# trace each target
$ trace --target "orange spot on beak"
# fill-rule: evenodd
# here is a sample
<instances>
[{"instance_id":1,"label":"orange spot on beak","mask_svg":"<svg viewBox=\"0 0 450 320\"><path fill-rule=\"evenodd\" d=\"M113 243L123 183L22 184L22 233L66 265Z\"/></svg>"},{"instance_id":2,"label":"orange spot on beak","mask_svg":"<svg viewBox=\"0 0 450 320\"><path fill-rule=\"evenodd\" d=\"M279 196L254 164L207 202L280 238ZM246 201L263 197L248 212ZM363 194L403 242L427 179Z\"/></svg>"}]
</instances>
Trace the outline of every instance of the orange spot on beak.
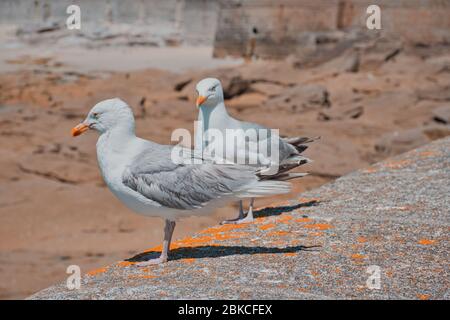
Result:
<instances>
[{"instance_id":1,"label":"orange spot on beak","mask_svg":"<svg viewBox=\"0 0 450 320\"><path fill-rule=\"evenodd\" d=\"M197 98L196 102L196 106L198 107L202 105L207 99L208 98L200 95Z\"/></svg>"},{"instance_id":2,"label":"orange spot on beak","mask_svg":"<svg viewBox=\"0 0 450 320\"><path fill-rule=\"evenodd\" d=\"M73 128L72 127L71 133L73 137L80 135L89 129L89 126L85 124L81 123L79 124Z\"/></svg>"}]
</instances>

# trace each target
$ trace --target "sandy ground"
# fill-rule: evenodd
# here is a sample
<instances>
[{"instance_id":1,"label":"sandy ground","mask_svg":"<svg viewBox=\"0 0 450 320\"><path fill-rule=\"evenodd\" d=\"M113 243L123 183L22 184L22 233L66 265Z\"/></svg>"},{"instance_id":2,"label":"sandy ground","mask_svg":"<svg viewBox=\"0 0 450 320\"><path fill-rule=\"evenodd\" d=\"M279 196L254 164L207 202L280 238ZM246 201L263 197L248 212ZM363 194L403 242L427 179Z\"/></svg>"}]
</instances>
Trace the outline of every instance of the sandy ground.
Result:
<instances>
[{"instance_id":1,"label":"sandy ground","mask_svg":"<svg viewBox=\"0 0 450 320\"><path fill-rule=\"evenodd\" d=\"M295 61L276 62L264 61L245 62L210 59L210 48L143 48L58 50L20 47L1 51L0 58L0 275L0 298L23 298L66 277L66 268L72 264L80 265L82 272L128 257L160 243L162 236L162 221L134 215L114 198L101 180L96 163L95 148L96 135L92 132L75 139L70 136L70 129L79 122L97 101L118 96L133 106L137 119L137 135L162 143L170 143L171 132L178 127L192 129L197 113L194 103L194 84L206 75L221 78L228 96L227 104L231 113L238 118L257 122L280 130L283 135L305 135L323 137L306 151L307 156L315 160L307 169L312 174L295 182L294 191L289 197L320 185L361 167L449 134L448 123L435 117L434 110L450 104L450 50L403 50L391 57L389 49L366 51L358 57L358 68L345 68L353 57L351 52L321 65L304 69L295 66ZM229 206L208 217L184 219L177 225L174 237L179 238L236 215L237 207ZM283 197L256 201L259 207L282 201Z\"/></svg>"},{"instance_id":2,"label":"sandy ground","mask_svg":"<svg viewBox=\"0 0 450 320\"><path fill-rule=\"evenodd\" d=\"M125 72L141 70L147 68L161 68L175 73L188 72L190 69L195 70L210 69L225 66L235 66L243 63L242 59L216 59L212 57L212 47L201 46L197 47L136 47L132 49L128 47L105 47L88 50L82 47L73 47L47 46L43 47L39 46L30 48L28 47L10 48L3 48L0 52L0 69L4 72L8 72L27 69L23 65L11 63L18 57L31 57L34 59L40 59L52 58L57 60L61 70L76 70L79 72Z\"/></svg>"}]
</instances>

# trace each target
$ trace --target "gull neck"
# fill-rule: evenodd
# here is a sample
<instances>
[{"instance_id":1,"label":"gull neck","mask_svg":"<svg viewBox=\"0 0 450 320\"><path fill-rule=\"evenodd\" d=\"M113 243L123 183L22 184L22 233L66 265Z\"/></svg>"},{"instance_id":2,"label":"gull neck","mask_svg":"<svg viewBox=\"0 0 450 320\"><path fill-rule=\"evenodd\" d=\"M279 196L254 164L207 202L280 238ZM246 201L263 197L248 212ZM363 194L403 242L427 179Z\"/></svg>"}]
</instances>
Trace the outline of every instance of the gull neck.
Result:
<instances>
[{"instance_id":1,"label":"gull neck","mask_svg":"<svg viewBox=\"0 0 450 320\"><path fill-rule=\"evenodd\" d=\"M100 140L107 142L108 145L114 148L122 148L127 146L131 140L136 139L135 131L134 127L134 123L130 123L124 124L117 125L110 129L100 135Z\"/></svg>"},{"instance_id":2,"label":"gull neck","mask_svg":"<svg viewBox=\"0 0 450 320\"><path fill-rule=\"evenodd\" d=\"M220 101L216 106L212 107L201 107L200 109L201 111L202 131L205 132L209 129L213 128L217 128L226 121L230 118L223 101Z\"/></svg>"}]
</instances>

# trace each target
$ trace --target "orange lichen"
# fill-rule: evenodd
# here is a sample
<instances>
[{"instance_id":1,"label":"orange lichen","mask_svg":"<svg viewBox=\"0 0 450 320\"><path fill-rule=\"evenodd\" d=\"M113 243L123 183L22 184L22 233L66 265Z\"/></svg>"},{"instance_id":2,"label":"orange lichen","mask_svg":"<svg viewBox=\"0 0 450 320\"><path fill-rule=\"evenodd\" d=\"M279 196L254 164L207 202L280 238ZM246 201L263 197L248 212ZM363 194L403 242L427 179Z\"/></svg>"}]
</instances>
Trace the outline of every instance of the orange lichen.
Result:
<instances>
[{"instance_id":1,"label":"orange lichen","mask_svg":"<svg viewBox=\"0 0 450 320\"><path fill-rule=\"evenodd\" d=\"M176 241L171 245L171 249L174 249L182 247L193 247L202 245L206 244L210 241L212 241L212 237L208 236L204 236L204 237L191 238L187 238Z\"/></svg>"},{"instance_id":2,"label":"orange lichen","mask_svg":"<svg viewBox=\"0 0 450 320\"><path fill-rule=\"evenodd\" d=\"M300 218L295 220L295 222L310 222L313 220L310 218L304 217L306 218Z\"/></svg>"},{"instance_id":3,"label":"orange lichen","mask_svg":"<svg viewBox=\"0 0 450 320\"><path fill-rule=\"evenodd\" d=\"M309 234L311 236L322 236L323 234L323 232L314 232Z\"/></svg>"},{"instance_id":4,"label":"orange lichen","mask_svg":"<svg viewBox=\"0 0 450 320\"><path fill-rule=\"evenodd\" d=\"M298 201L301 203L304 203L316 201L317 202L321 200L318 198L312 198L300 197L299 199L298 197Z\"/></svg>"},{"instance_id":5,"label":"orange lichen","mask_svg":"<svg viewBox=\"0 0 450 320\"><path fill-rule=\"evenodd\" d=\"M181 245L189 247L191 247L194 245L202 245L212 241L214 237L210 236L205 236L201 237L191 238L187 238L177 241L176 241L175 245Z\"/></svg>"},{"instance_id":6,"label":"orange lichen","mask_svg":"<svg viewBox=\"0 0 450 320\"><path fill-rule=\"evenodd\" d=\"M367 168L361 171L364 173L373 173L377 172L377 169L373 167L368 167L370 168Z\"/></svg>"},{"instance_id":7,"label":"orange lichen","mask_svg":"<svg viewBox=\"0 0 450 320\"><path fill-rule=\"evenodd\" d=\"M290 232L286 231L274 231L269 233L268 232L268 236L282 236L290 234Z\"/></svg>"},{"instance_id":8,"label":"orange lichen","mask_svg":"<svg viewBox=\"0 0 450 320\"><path fill-rule=\"evenodd\" d=\"M157 245L159 246L156 246L152 248L145 250L144 253L159 251L162 251L162 245ZM173 244L171 244L170 249L173 249Z\"/></svg>"},{"instance_id":9,"label":"orange lichen","mask_svg":"<svg viewBox=\"0 0 450 320\"><path fill-rule=\"evenodd\" d=\"M185 258L187 259L183 259L182 262L186 263L191 264L195 262L195 258Z\"/></svg>"},{"instance_id":10,"label":"orange lichen","mask_svg":"<svg viewBox=\"0 0 450 320\"><path fill-rule=\"evenodd\" d=\"M423 300L428 300L430 297L430 295L428 294L417 294L418 299Z\"/></svg>"},{"instance_id":11,"label":"orange lichen","mask_svg":"<svg viewBox=\"0 0 450 320\"><path fill-rule=\"evenodd\" d=\"M329 224L323 223L319 223L317 224L311 224L305 225L305 228L321 230L325 230L330 229L335 227Z\"/></svg>"},{"instance_id":12,"label":"orange lichen","mask_svg":"<svg viewBox=\"0 0 450 320\"><path fill-rule=\"evenodd\" d=\"M273 223L269 223L267 224L266 224L259 226L259 229L264 230L270 229L275 227L276 225Z\"/></svg>"},{"instance_id":13,"label":"orange lichen","mask_svg":"<svg viewBox=\"0 0 450 320\"><path fill-rule=\"evenodd\" d=\"M125 267L130 266L135 264L135 262L125 261L119 261L117 265L121 267Z\"/></svg>"},{"instance_id":14,"label":"orange lichen","mask_svg":"<svg viewBox=\"0 0 450 320\"><path fill-rule=\"evenodd\" d=\"M158 277L154 275L143 274L145 275L128 275L128 278L132 279L133 278L149 279L153 279Z\"/></svg>"},{"instance_id":15,"label":"orange lichen","mask_svg":"<svg viewBox=\"0 0 450 320\"><path fill-rule=\"evenodd\" d=\"M357 238L357 241L360 243L366 243L367 242L367 238L366 238L362 236L361 236Z\"/></svg>"},{"instance_id":16,"label":"orange lichen","mask_svg":"<svg viewBox=\"0 0 450 320\"><path fill-rule=\"evenodd\" d=\"M316 271L311 271L310 274L315 277L319 276L319 273Z\"/></svg>"},{"instance_id":17,"label":"orange lichen","mask_svg":"<svg viewBox=\"0 0 450 320\"><path fill-rule=\"evenodd\" d=\"M100 268L87 272L88 275L92 276L103 273L107 271L107 269L105 266L104 268Z\"/></svg>"},{"instance_id":18,"label":"orange lichen","mask_svg":"<svg viewBox=\"0 0 450 320\"><path fill-rule=\"evenodd\" d=\"M280 217L277 220L278 223L283 223L288 224L291 219L292 221L292 216L288 215L284 215Z\"/></svg>"},{"instance_id":19,"label":"orange lichen","mask_svg":"<svg viewBox=\"0 0 450 320\"><path fill-rule=\"evenodd\" d=\"M399 169L404 167L410 164L411 162L411 160L400 160L398 161L391 161L384 164L384 168L385 167L393 169Z\"/></svg>"},{"instance_id":20,"label":"orange lichen","mask_svg":"<svg viewBox=\"0 0 450 320\"><path fill-rule=\"evenodd\" d=\"M213 237L213 240L224 240L231 239L242 238L250 235L246 232L233 232L235 233L224 234L220 234Z\"/></svg>"},{"instance_id":21,"label":"orange lichen","mask_svg":"<svg viewBox=\"0 0 450 320\"><path fill-rule=\"evenodd\" d=\"M435 243L436 241L437 240L425 239L420 239L418 242L419 244L424 245L431 245Z\"/></svg>"},{"instance_id":22,"label":"orange lichen","mask_svg":"<svg viewBox=\"0 0 450 320\"><path fill-rule=\"evenodd\" d=\"M288 252L286 253L285 253L282 255L290 257L295 256L298 254L294 252Z\"/></svg>"},{"instance_id":23,"label":"orange lichen","mask_svg":"<svg viewBox=\"0 0 450 320\"><path fill-rule=\"evenodd\" d=\"M352 259L356 259L359 260L364 258L364 255L360 254L352 254L351 257Z\"/></svg>"},{"instance_id":24,"label":"orange lichen","mask_svg":"<svg viewBox=\"0 0 450 320\"><path fill-rule=\"evenodd\" d=\"M259 218L254 218L254 224L256 224L256 225L264 223L266 220L267 222L267 218L263 217L257 217Z\"/></svg>"},{"instance_id":25,"label":"orange lichen","mask_svg":"<svg viewBox=\"0 0 450 320\"><path fill-rule=\"evenodd\" d=\"M218 241L222 241L224 240L240 238L244 237L248 235L248 233L242 232L232 232L224 234L217 232L213 232L210 236L194 237L189 237L179 240L172 242L170 249L175 249L183 247L194 247L206 245L211 246L216 245L212 242L215 240ZM145 249L144 253L154 252L158 252L162 250L162 246L160 245L146 250Z\"/></svg>"},{"instance_id":26,"label":"orange lichen","mask_svg":"<svg viewBox=\"0 0 450 320\"><path fill-rule=\"evenodd\" d=\"M437 155L437 153L432 151L424 151L418 154L422 157L432 157Z\"/></svg>"},{"instance_id":27,"label":"orange lichen","mask_svg":"<svg viewBox=\"0 0 450 320\"><path fill-rule=\"evenodd\" d=\"M267 243L268 245L273 246L277 246L279 247L288 245L289 244L285 241L281 240L274 240L276 241L271 241Z\"/></svg>"},{"instance_id":28,"label":"orange lichen","mask_svg":"<svg viewBox=\"0 0 450 320\"><path fill-rule=\"evenodd\" d=\"M245 225L235 224L225 224L221 226L213 227L209 228L199 233L206 234L216 234L221 232L225 232L245 227Z\"/></svg>"}]
</instances>

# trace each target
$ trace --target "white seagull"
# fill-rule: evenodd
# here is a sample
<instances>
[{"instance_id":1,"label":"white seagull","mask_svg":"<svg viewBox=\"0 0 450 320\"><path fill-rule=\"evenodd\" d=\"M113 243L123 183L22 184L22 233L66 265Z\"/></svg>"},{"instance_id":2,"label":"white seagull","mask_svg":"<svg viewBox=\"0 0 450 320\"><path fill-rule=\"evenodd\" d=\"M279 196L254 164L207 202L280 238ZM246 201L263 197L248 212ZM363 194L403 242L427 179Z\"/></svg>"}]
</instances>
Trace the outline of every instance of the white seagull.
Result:
<instances>
[{"instance_id":1,"label":"white seagull","mask_svg":"<svg viewBox=\"0 0 450 320\"><path fill-rule=\"evenodd\" d=\"M297 137L284 139L273 133L267 128L258 124L238 120L230 116L226 110L221 82L214 78L207 78L202 80L196 85L197 97L196 104L199 109L198 121L195 139L195 150L213 157L218 149L222 151L221 156L228 162L251 165L248 160L253 156L253 165L260 168L260 172L266 172L265 179L287 180L308 175L304 173L289 173L287 171L312 161L300 155L307 147L306 143L312 142L318 138ZM239 203L239 216L235 219L223 221L222 223L245 223L253 221L253 209L254 199L251 198L248 213L244 214L242 200ZM275 142L274 146L278 151L277 157L271 157L267 149L271 142ZM223 142L213 135L207 136L212 131L217 130L222 133ZM240 142L233 142L236 136ZM277 170L266 171L270 167Z\"/></svg>"},{"instance_id":2,"label":"white seagull","mask_svg":"<svg viewBox=\"0 0 450 320\"><path fill-rule=\"evenodd\" d=\"M99 102L93 107L84 121L72 129L72 135L77 136L90 129L97 131L99 136L96 146L98 162L102 177L113 194L129 208L140 215L165 218L163 249L159 258L146 261L139 264L141 266L166 262L176 219L180 217L208 214L228 201L237 201L238 199L286 193L290 192L290 184L276 179L261 179L254 167L231 164L217 164L207 161L200 164L187 164L173 161L172 153L174 146L162 145L135 136L135 121L131 108L122 100L115 98Z\"/></svg>"}]
</instances>

